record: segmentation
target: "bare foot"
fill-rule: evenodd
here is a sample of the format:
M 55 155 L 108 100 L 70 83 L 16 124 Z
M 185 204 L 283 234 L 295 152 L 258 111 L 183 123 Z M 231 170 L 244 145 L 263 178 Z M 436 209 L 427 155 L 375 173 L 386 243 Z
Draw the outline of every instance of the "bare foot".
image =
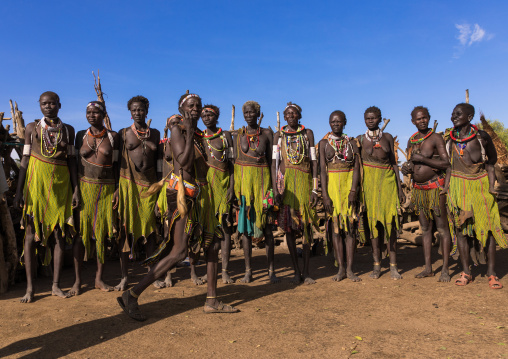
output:
M 246 270 L 244 278 L 237 280 L 238 283 L 249 283 L 253 280 L 252 279 L 251 269 L 247 269 L 249 270 Z
M 158 289 L 166 288 L 165 287 L 165 282 L 159 279 L 157 279 L 153 284 L 154 287 Z
M 308 276 L 307 275 L 304 279 L 304 283 L 305 285 L 309 285 L 317 283 L 315 280 Z
M 113 291 L 114 288 L 113 287 L 106 284 L 101 280 L 99 279 L 98 281 L 96 278 L 95 283 L 95 287 L 96 289 L 100 289 L 101 291 L 108 292 Z
M 70 297 L 77 296 L 81 294 L 80 290 L 81 288 L 81 284 L 77 282 L 75 282 L 73 286 L 65 295 L 66 297 Z M 54 295 L 58 295 L 59 297 L 59 294 L 52 294 Z M 58 287 L 57 289 L 59 289 Z
M 25 296 L 20 299 L 20 303 L 30 303 L 34 301 L 34 293 L 31 291 L 27 291 L 25 295 Z
M 441 274 L 438 280 L 438 282 L 450 282 L 451 280 L 451 278 L 449 274 L 448 270 L 442 270 Z
M 332 278 L 333 281 L 339 282 L 345 278 L 346 278 L 346 272 L 344 268 L 342 267 L 340 267 L 338 273 L 334 276 Z
M 172 276 L 170 272 L 167 273 L 167 274 L 164 282 L 166 287 L 169 288 L 174 286 L 174 284 L 172 280 Z
M 354 273 L 352 270 L 347 270 L 347 278 L 354 282 L 360 282 L 362 279 L 356 275 Z
M 271 284 L 281 283 L 280 282 L 282 281 L 276 276 L 274 271 L 269 271 L 269 279 Z
M 235 282 L 231 279 L 231 278 L 226 270 L 222 270 L 222 282 L 225 284 L 231 284 Z
M 202 277 L 199 277 L 195 275 L 191 275 L 191 279 L 194 284 L 198 286 L 201 285 L 205 284 L 207 282 L 202 280 Z
M 432 269 L 426 269 L 420 273 L 415 275 L 415 278 L 419 278 L 432 277 L 434 276 L 434 272 L 433 274 Z
M 294 277 L 290 280 L 290 283 L 293 284 L 297 285 L 301 283 L 302 279 L 302 277 L 300 273 L 295 273 Z
M 390 277 L 395 280 L 399 280 L 403 278 L 402 277 L 398 271 L 397 266 L 394 266 L 390 265 Z
M 374 279 L 378 279 L 380 277 L 380 273 L 381 267 L 380 265 L 374 265 L 374 267 L 373 271 L 370 275 L 370 277 Z
M 67 298 L 68 296 L 59 288 L 57 284 L 53 284 L 52 289 L 52 294 L 53 296 L 57 296 L 63 298 Z
M 125 291 L 127 289 L 128 283 L 128 278 L 126 277 L 124 278 L 122 278 L 119 284 L 114 287 L 114 290 L 117 291 Z

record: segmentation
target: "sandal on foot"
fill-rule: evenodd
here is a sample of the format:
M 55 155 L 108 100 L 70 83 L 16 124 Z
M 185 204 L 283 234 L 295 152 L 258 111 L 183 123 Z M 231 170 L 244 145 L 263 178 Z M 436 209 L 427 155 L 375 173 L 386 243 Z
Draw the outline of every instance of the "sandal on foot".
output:
M 123 299 L 123 295 L 117 298 L 118 303 L 120 306 L 128 316 L 137 321 L 144 321 L 147 319 L 145 315 L 143 315 L 137 306 L 134 308 L 129 309 L 126 305 Z M 128 292 L 124 292 L 127 293 L 128 295 Z
M 464 272 L 462 272 L 460 276 L 462 276 L 461 277 L 455 280 L 455 285 L 460 286 L 464 286 L 472 282 L 473 280 L 473 278 L 471 274 L 467 274 Z
M 213 306 L 207 303 L 205 303 L 204 307 L 203 312 L 208 314 L 211 313 L 234 313 L 239 312 L 239 309 L 229 305 L 225 305 L 223 302 L 219 302 L 218 306 Z
M 499 278 L 497 276 L 493 275 L 492 275 L 488 277 L 489 287 L 492 289 L 502 289 L 503 287 L 503 285 L 499 282 Z

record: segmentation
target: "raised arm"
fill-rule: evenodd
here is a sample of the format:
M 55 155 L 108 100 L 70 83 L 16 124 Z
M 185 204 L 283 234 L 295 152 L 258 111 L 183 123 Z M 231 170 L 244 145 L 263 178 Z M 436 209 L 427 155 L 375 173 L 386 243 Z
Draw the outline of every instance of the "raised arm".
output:
M 79 185 L 77 173 L 78 173 L 77 164 L 76 154 L 76 150 L 74 146 L 75 140 L 75 131 L 73 127 L 69 125 L 64 125 L 67 126 L 69 137 L 67 145 L 67 163 L 70 173 L 70 177 L 71 185 L 73 189 L 72 204 L 73 209 L 79 207 L 81 201 L 79 189 Z
M 318 187 L 318 182 L 317 184 L 319 174 L 318 173 L 318 164 L 316 156 L 316 150 L 314 144 L 314 138 L 313 131 L 307 128 L 307 135 L 309 142 L 309 147 L 310 153 L 309 153 L 311 161 L 312 181 L 312 188 L 311 197 L 310 201 L 311 203 L 310 207 L 312 208 L 316 206 L 318 202 L 318 195 L 317 191 Z
M 319 144 L 319 155 L 320 161 L 319 165 L 320 171 L 321 189 L 323 204 L 326 212 L 331 215 L 333 214 L 333 201 L 330 199 L 328 191 L 328 178 L 327 174 L 326 153 L 325 154 L 327 140 L 321 140 Z
M 35 122 L 27 124 L 25 131 L 25 143 L 23 151 L 23 154 L 20 165 L 20 169 L 18 179 L 18 183 L 14 203 L 14 208 L 22 208 L 24 203 L 23 194 L 23 189 L 25 184 L 27 168 L 29 163 L 31 146 L 32 144 L 32 135 L 35 130 Z

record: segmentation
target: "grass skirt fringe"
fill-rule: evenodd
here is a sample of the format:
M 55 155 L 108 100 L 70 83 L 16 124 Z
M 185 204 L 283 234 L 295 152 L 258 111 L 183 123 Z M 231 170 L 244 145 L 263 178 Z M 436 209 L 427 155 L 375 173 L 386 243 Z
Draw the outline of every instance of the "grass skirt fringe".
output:
M 285 168 L 284 179 L 283 206 L 281 209 L 282 221 L 284 225 L 283 229 L 287 232 L 293 229 L 302 229 L 305 243 L 313 243 L 312 224 L 319 232 L 319 224 L 315 209 L 310 209 L 310 196 L 312 180 L 312 176 L 310 172 L 306 172 L 293 168 Z
M 411 202 L 414 206 L 415 214 L 418 215 L 422 212 L 429 221 L 434 219 L 432 212 L 438 216 L 441 216 L 440 209 L 440 196 L 441 188 L 438 188 L 427 190 L 420 189 L 412 187 Z
M 85 177 L 80 177 L 80 187 L 82 202 L 80 214 L 80 231 L 86 254 L 86 258 L 90 257 L 93 251 L 92 244 L 92 240 L 96 241 L 95 245 L 98 259 L 100 263 L 104 263 L 105 243 L 105 238 L 113 238 L 114 234 L 114 225 L 116 218 L 116 214 L 113 210 L 113 199 L 115 190 L 114 179 L 108 183 L 103 180 L 92 179 Z
M 46 247 L 49 237 L 57 225 L 62 231 L 62 235 L 65 236 L 65 225 L 74 227 L 72 208 L 72 194 L 69 170 L 65 162 L 61 164 L 52 163 L 32 153 L 29 162 L 26 175 L 26 180 L 24 188 L 24 197 L 23 222 L 26 227 L 27 221 L 27 216 L 32 217 L 35 229 L 35 241 L 40 243 Z M 44 265 L 48 265 L 51 260 L 51 251 L 47 247 L 43 262 Z M 67 242 L 71 243 L 72 238 L 68 235 Z
M 501 227 L 498 206 L 494 197 L 489 191 L 489 186 L 488 177 L 486 172 L 471 175 L 456 171 L 452 171 L 449 190 L 448 203 L 449 211 L 456 227 L 464 235 L 471 237 L 476 237 L 484 248 L 490 231 L 498 245 L 503 248 L 507 247 L 508 243 Z
M 142 193 L 148 190 L 149 185 L 139 184 L 125 177 L 120 177 L 119 184 L 119 202 L 118 211 L 121 223 L 125 228 L 127 236 L 132 235 L 133 241 L 131 249 L 140 237 L 147 237 L 155 231 L 155 217 L 154 210 L 158 196 L 158 192 L 146 198 L 139 197 Z
M 366 224 L 362 219 L 359 228 L 361 242 L 365 242 L 365 227 L 369 227 L 371 239 L 379 236 L 377 225 L 378 221 L 384 228 L 386 242 L 389 240 L 392 229 L 392 223 L 394 223 L 397 230 L 399 229 L 398 212 L 400 206 L 396 176 L 392 166 L 377 163 L 363 162 L 363 189 L 361 198 L 367 214 L 367 219 Z
M 249 219 L 251 219 L 250 212 L 250 208 L 253 207 L 255 212 L 255 226 L 261 231 L 265 228 L 267 219 L 267 213 L 263 211 L 263 198 L 271 188 L 270 168 L 266 165 L 261 165 L 257 166 L 250 164 L 242 164 L 236 163 L 234 167 L 234 180 L 235 194 L 237 198 L 245 197 L 245 210 Z
M 352 184 L 353 174 L 353 169 L 340 170 L 342 171 L 334 170 L 328 171 L 328 194 L 333 203 L 333 214 L 332 219 L 334 232 L 337 233 L 342 230 L 346 233 L 350 233 L 354 223 L 353 213 L 352 208 L 349 207 L 348 200 Z

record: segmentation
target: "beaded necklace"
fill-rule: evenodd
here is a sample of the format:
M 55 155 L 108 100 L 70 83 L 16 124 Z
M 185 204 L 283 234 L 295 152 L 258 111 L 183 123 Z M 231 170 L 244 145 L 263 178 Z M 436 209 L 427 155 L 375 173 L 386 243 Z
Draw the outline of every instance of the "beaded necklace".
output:
M 211 157 L 220 162 L 225 162 L 226 160 L 226 153 L 225 149 L 227 148 L 227 141 L 223 133 L 221 128 L 219 128 L 219 129 L 216 133 L 209 135 L 207 135 L 205 131 L 204 134 L 204 138 L 210 153 Z M 220 137 L 222 141 L 222 147 L 221 149 L 213 147 L 211 143 L 211 140 L 218 137 Z M 214 154 L 213 150 L 214 150 L 219 153 L 221 153 L 221 157 L 217 158 Z
M 133 132 L 134 133 L 138 140 L 142 143 L 143 149 L 143 155 L 147 156 L 146 155 L 146 140 L 150 138 L 150 129 L 148 126 L 146 131 L 142 131 L 137 129 L 133 123 L 131 126 L 132 133 Z
M 88 147 L 95 153 L 95 157 L 97 158 L 98 154 L 98 150 L 100 146 L 104 140 L 106 136 L 107 130 L 105 127 L 99 134 L 95 135 L 91 132 L 91 128 L 89 128 L 86 133 L 86 142 Z M 88 138 L 89 136 L 94 138 L 94 143 L 92 147 L 90 144 Z M 98 144 L 97 143 L 97 138 L 101 138 Z
M 343 134 L 339 137 L 332 134 L 334 133 L 329 133 L 328 138 L 328 142 L 335 152 L 334 157 L 343 162 L 347 162 L 347 157 L 349 153 L 349 138 L 347 134 Z
M 432 129 L 429 130 L 428 134 L 421 138 L 417 139 L 416 140 L 416 136 L 419 134 L 419 131 L 413 134 L 410 138 L 410 143 L 414 145 L 416 144 L 420 144 L 428 138 L 434 133 L 434 130 Z
M 51 158 L 56 154 L 58 145 L 62 139 L 62 129 L 63 125 L 61 121 L 54 127 L 48 125 L 43 118 L 41 121 L 41 138 L 42 136 L 41 145 L 41 153 L 44 157 Z M 47 155 L 43 153 L 46 151 Z M 42 149 L 44 145 L 44 150 Z
M 294 165 L 298 165 L 302 162 L 306 155 L 305 151 L 306 147 L 302 133 L 305 129 L 303 125 L 299 125 L 296 131 L 287 130 L 288 125 L 281 127 L 281 131 L 285 137 L 286 143 L 286 152 L 287 158 L 290 163 Z M 295 144 L 295 148 L 292 147 L 293 142 Z
M 374 131 L 367 130 L 365 134 L 366 138 L 374 144 L 373 147 L 376 148 L 381 148 L 380 142 L 383 132 L 379 129 Z
M 249 143 L 249 150 L 256 152 L 257 148 L 259 147 L 260 141 L 260 135 L 259 137 L 260 132 L 260 128 L 259 126 L 255 134 L 249 134 L 247 129 L 245 129 L 245 134 L 247 135 Z M 257 143 L 255 147 L 252 147 L 252 145 L 256 140 L 257 138 Z
M 455 143 L 456 147 L 456 148 L 460 149 L 459 154 L 462 157 L 464 153 L 464 149 L 466 148 L 468 142 L 476 137 L 477 133 L 478 133 L 478 129 L 475 125 L 471 124 L 470 126 L 469 133 L 467 137 L 462 139 L 458 138 L 457 138 L 460 134 L 459 135 L 459 130 L 456 130 L 457 136 L 457 137 L 456 138 L 453 134 L 454 130 L 450 130 L 450 136 L 451 140 Z
M 205 150 L 203 146 L 201 141 L 197 139 L 205 137 L 205 135 L 203 132 L 199 131 L 196 130 L 194 134 L 193 140 L 196 147 L 199 151 L 204 159 L 205 157 Z

